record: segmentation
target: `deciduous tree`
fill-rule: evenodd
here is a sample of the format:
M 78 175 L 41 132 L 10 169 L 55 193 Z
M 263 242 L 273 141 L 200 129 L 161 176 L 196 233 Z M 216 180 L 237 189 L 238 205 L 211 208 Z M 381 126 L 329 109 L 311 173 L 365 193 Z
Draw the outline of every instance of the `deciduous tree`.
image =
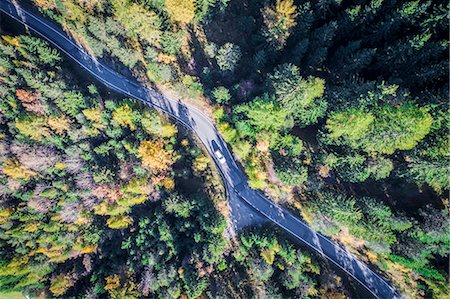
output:
M 133 116 L 133 112 L 131 108 L 128 104 L 125 104 L 115 109 L 112 115 L 113 119 L 121 126 L 128 126 L 133 132 L 136 128 L 136 126 L 134 123 Z
M 6 160 L 2 166 L 2 169 L 3 173 L 14 179 L 25 179 L 27 180 L 36 175 L 38 174 L 34 172 L 22 165 L 21 165 L 17 159 L 12 158 L 7 160 Z
M 186 24 L 191 22 L 194 19 L 195 15 L 195 9 L 196 9 L 194 0 L 165 0 L 166 8 L 169 13 L 169 14 L 175 21 Z
M 290 34 L 291 28 L 295 26 L 296 24 L 295 20 L 297 16 L 296 7 L 293 0 L 278 0 L 274 6 L 265 7 L 262 11 L 263 19 L 265 26 L 263 32 L 269 42 L 277 49 L 281 48 L 285 45 L 286 41 Z
M 22 134 L 34 140 L 39 141 L 51 135 L 51 131 L 47 128 L 47 120 L 43 117 L 36 117 L 31 116 L 21 119 L 16 119 L 15 124 L 16 129 Z
M 142 160 L 142 164 L 147 167 L 155 173 L 162 173 L 168 171 L 175 160 L 173 156 L 173 151 L 165 149 L 163 141 L 159 140 L 144 140 L 140 145 L 138 151 L 138 155 Z

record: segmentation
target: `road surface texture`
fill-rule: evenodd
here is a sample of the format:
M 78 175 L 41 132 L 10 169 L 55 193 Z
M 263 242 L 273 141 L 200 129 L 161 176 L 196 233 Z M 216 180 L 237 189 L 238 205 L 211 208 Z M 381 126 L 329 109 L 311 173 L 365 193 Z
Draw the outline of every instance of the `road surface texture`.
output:
M 403 296 L 382 278 L 348 252 L 331 241 L 326 237 L 312 230 L 309 226 L 287 211 L 274 203 L 259 191 L 253 189 L 248 186 L 246 176 L 236 163 L 232 155 L 215 126 L 208 117 L 199 110 L 178 100 L 167 97 L 141 85 L 135 80 L 126 78 L 104 65 L 101 61 L 94 58 L 89 55 L 65 34 L 59 26 L 41 16 L 27 11 L 9 0 L 0 0 L 0 11 L 12 19 L 21 23 L 48 41 L 76 62 L 99 81 L 113 90 L 138 100 L 170 116 L 197 134 L 215 162 L 223 177 L 232 210 L 232 213 L 240 212 L 246 214 L 237 216 L 239 221 L 250 221 L 252 217 L 260 221 L 261 215 L 285 230 L 342 269 L 378 298 L 402 298 Z M 225 158 L 225 162 L 220 163 L 213 153 L 219 149 Z

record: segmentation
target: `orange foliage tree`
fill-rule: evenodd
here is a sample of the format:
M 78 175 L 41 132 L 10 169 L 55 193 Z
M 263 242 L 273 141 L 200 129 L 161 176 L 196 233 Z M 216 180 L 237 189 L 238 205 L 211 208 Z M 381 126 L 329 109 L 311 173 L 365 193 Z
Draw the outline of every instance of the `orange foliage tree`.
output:
M 39 100 L 39 99 L 41 95 L 39 92 L 33 92 L 21 89 L 17 89 L 16 94 L 17 98 L 21 101 L 23 107 L 28 111 L 37 113 L 43 115 L 47 112 L 44 106 Z

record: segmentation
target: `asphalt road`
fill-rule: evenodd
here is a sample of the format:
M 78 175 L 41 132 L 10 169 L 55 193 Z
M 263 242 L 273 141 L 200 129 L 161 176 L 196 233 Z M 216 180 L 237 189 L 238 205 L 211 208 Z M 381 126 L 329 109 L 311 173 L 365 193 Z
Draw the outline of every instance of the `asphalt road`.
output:
M 249 187 L 246 176 L 238 166 L 224 141 L 211 120 L 198 109 L 174 99 L 165 96 L 143 86 L 133 79 L 126 78 L 109 68 L 99 60 L 94 58 L 89 55 L 65 34 L 59 26 L 43 17 L 26 11 L 8 0 L 0 0 L 0 11 L 10 17 L 7 21 L 14 20 L 21 23 L 48 41 L 76 62 L 99 81 L 113 90 L 136 99 L 164 113 L 169 115 L 188 128 L 194 131 L 209 152 L 223 176 L 228 195 L 232 200 L 241 199 L 250 207 L 306 244 L 343 270 L 356 280 L 377 298 L 400 298 L 404 297 L 382 278 L 367 266 L 345 250 L 337 245 L 321 234 L 314 231 L 305 223 L 287 211 L 274 203 L 260 192 Z M 225 158 L 225 162 L 221 164 L 213 153 L 219 149 Z M 252 215 L 239 215 L 243 218 Z M 250 211 L 245 209 L 240 211 Z

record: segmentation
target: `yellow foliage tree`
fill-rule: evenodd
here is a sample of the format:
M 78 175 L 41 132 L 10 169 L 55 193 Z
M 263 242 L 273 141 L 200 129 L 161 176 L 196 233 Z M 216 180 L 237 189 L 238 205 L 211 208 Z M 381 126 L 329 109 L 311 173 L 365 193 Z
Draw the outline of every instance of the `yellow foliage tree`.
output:
M 22 165 L 20 163 L 17 159 L 13 158 L 10 159 L 6 160 L 2 168 L 3 173 L 4 173 L 8 176 L 14 179 L 25 179 L 27 180 L 36 175 L 38 174 L 34 172 Z
M 106 126 L 102 121 L 102 112 L 100 107 L 97 108 L 86 109 L 82 111 L 82 112 L 86 119 L 90 121 L 91 127 L 87 129 L 87 133 L 91 136 L 97 136 L 100 132 L 100 130 L 105 130 Z
M 96 251 L 97 249 L 97 245 L 88 245 L 86 246 L 81 249 L 81 253 L 86 254 L 88 254 Z
M 148 179 L 144 178 L 139 179 L 133 179 L 125 186 L 121 190 L 122 196 L 117 201 L 118 204 L 125 207 L 130 207 L 135 205 L 144 203 L 148 198 L 148 196 L 153 189 L 148 187 Z
M 54 0 L 34 0 L 32 1 L 36 4 L 35 5 L 45 10 L 50 9 L 52 9 L 56 7 L 55 2 Z
M 98 215 L 107 215 L 112 216 L 121 215 L 126 213 L 129 212 L 129 207 L 123 205 L 115 204 L 117 203 L 111 204 L 106 201 L 102 201 L 100 204 L 94 207 L 94 213 Z
M 139 4 L 124 0 L 112 0 L 114 14 L 119 22 L 123 25 L 132 36 L 140 38 L 147 41 L 151 44 L 156 44 L 160 35 L 160 31 L 161 21 L 156 13 Z
M 263 251 L 262 249 L 260 253 L 262 258 L 269 264 L 273 264 L 275 257 L 275 251 L 268 249 L 264 249 Z
M 277 0 L 275 7 L 267 7 L 263 9 L 263 20 L 266 27 L 265 34 L 270 42 L 276 46 L 277 48 L 281 48 L 285 44 L 288 37 L 289 37 L 291 28 L 295 26 L 296 24 L 295 20 L 298 15 L 296 11 L 297 8 L 294 4 L 293 0 Z
M 39 141 L 51 135 L 50 131 L 47 127 L 47 120 L 43 117 L 29 117 L 22 119 L 16 119 L 15 123 L 15 127 L 19 130 L 20 133 L 34 140 Z
M 168 11 L 170 16 L 176 21 L 187 24 L 191 22 L 195 16 L 195 9 L 196 9 L 194 0 L 166 0 L 165 2 L 167 11 Z
M 296 25 L 295 18 L 297 17 L 296 8 L 297 8 L 294 4 L 294 0 L 277 0 L 276 7 L 277 19 L 281 21 L 281 25 L 284 30 L 288 30 L 294 26 Z
M 171 191 L 169 190 L 173 190 L 175 186 L 175 183 L 173 179 L 169 177 L 165 177 L 161 182 L 161 184 L 165 189 Z
M 167 137 L 169 138 L 174 136 L 178 131 L 177 127 L 175 125 L 171 124 L 165 124 L 167 125 L 163 125 L 162 130 L 162 135 L 163 137 Z
M 115 109 L 113 113 L 112 114 L 113 119 L 121 126 L 128 126 L 131 130 L 135 131 L 136 127 L 133 121 L 133 112 L 131 108 L 128 104 L 125 104 Z
M 125 299 L 123 298 L 129 299 L 141 298 L 141 293 L 139 292 L 137 287 L 134 281 L 132 281 L 132 277 L 128 277 L 126 283 L 125 281 L 124 285 L 117 289 L 110 292 L 109 293 L 112 299 Z
M 106 0 L 76 0 L 77 3 L 81 6 L 88 10 L 88 11 L 92 13 L 96 9 L 100 11 L 102 11 Z M 43 1 L 49 1 L 47 0 L 40 0 Z
M 57 134 L 62 135 L 70 129 L 70 125 L 72 122 L 70 119 L 63 115 L 61 115 L 57 117 L 52 116 L 47 119 L 47 123 L 50 128 L 57 133 Z
M 173 151 L 164 149 L 164 144 L 162 140 L 146 140 L 141 143 L 138 149 L 138 155 L 142 160 L 142 164 L 153 172 L 159 173 L 160 172 L 164 172 L 168 170 L 174 162 Z
M 84 109 L 82 112 L 85 117 L 91 122 L 92 122 L 93 126 L 97 127 L 101 126 L 102 121 L 101 110 L 99 107 L 98 108 Z
M 8 36 L 2 36 L 2 39 L 9 44 L 17 48 L 20 46 L 20 43 L 18 39 L 14 37 Z
M 117 216 L 113 216 L 108 219 L 107 222 L 108 227 L 114 229 L 122 229 L 126 228 L 131 224 L 133 223 L 133 219 L 131 217 L 124 215 L 119 215 Z
M 68 289 L 74 285 L 74 282 L 71 276 L 66 274 L 61 274 L 52 279 L 51 281 L 50 290 L 54 295 L 59 296 L 63 295 Z
M 117 289 L 120 285 L 120 276 L 116 274 L 112 275 L 111 275 L 105 278 L 106 282 L 104 289 L 109 292 L 110 291 Z
M 65 8 L 61 11 L 64 11 L 64 18 L 73 21 L 77 21 L 83 24 L 85 24 L 86 23 L 88 14 L 86 14 L 85 10 L 74 2 L 73 0 L 61 0 L 62 4 Z
M 201 173 L 207 169 L 209 160 L 208 159 L 205 155 L 201 154 L 200 155 L 196 157 L 193 163 L 194 172 L 195 171 Z

